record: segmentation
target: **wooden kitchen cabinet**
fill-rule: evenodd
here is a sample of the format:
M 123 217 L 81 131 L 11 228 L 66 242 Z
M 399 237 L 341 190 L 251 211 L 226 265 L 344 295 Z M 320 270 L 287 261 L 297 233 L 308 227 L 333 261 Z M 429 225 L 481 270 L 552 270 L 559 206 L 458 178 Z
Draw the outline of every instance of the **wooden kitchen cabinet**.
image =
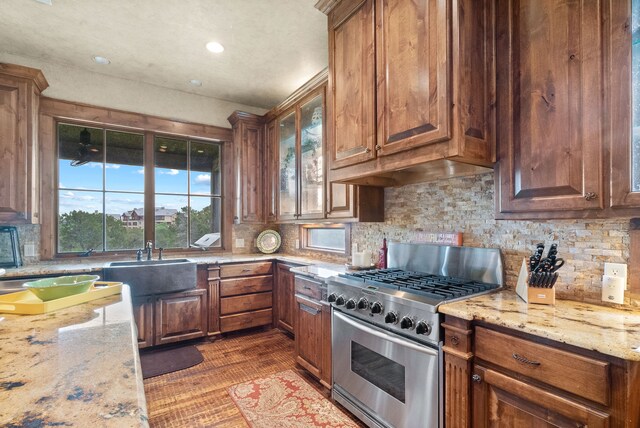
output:
M 153 297 L 143 297 L 138 300 L 133 300 L 133 315 L 137 330 L 137 338 L 138 348 L 142 349 L 153 345 L 154 341 L 154 320 L 153 315 L 154 301 Z
M 208 334 L 211 336 L 220 334 L 220 325 L 219 320 L 220 310 L 219 306 L 220 280 L 220 270 L 219 266 L 212 265 L 207 267 L 208 308 L 208 314 L 207 318 L 208 326 Z
M 273 261 L 263 262 L 226 264 L 220 266 L 219 303 L 219 326 L 222 333 L 260 326 L 273 324 Z
M 206 336 L 208 330 L 207 319 L 207 290 L 197 289 L 181 292 L 162 295 L 158 295 L 155 304 L 155 345 L 159 345 Z
M 511 213 L 546 213 L 565 210 L 570 211 L 604 208 L 602 166 L 605 131 L 607 127 L 605 98 L 602 94 L 607 82 L 605 72 L 608 19 L 606 10 L 612 7 L 610 1 L 571 2 L 564 0 L 551 0 L 535 2 L 516 0 L 498 0 L 496 10 L 496 38 L 498 55 L 497 64 L 498 129 L 499 167 L 497 196 L 498 212 L 506 217 Z
M 40 70 L 16 65 L 0 63 L 0 166 L 0 223 L 40 223 L 40 207 L 39 179 L 40 175 L 38 133 L 39 94 L 48 87 L 48 83 Z
M 281 263 L 277 263 L 275 286 L 275 298 L 274 323 L 275 327 L 282 329 L 290 333 L 294 334 L 295 316 L 295 274 L 290 271 L 293 266 L 288 264 Z
M 329 34 L 328 143 L 331 181 L 379 186 L 389 186 L 450 176 L 489 171 L 495 160 L 495 96 L 493 18 L 493 0 L 460 0 L 452 1 L 422 0 L 414 2 L 399 0 L 345 0 L 320 3 L 331 4 L 322 10 L 328 12 Z
M 327 388 L 332 388 L 331 355 L 331 308 L 326 299 L 326 288 L 320 281 L 296 274 L 295 281 L 295 342 L 296 362 L 302 366 L 321 382 Z
M 315 300 L 299 295 L 295 296 L 297 317 L 295 327 L 295 338 L 296 361 L 313 375 L 318 378 L 321 378 L 322 368 L 322 333 L 323 329 L 322 316 L 322 304 Z
M 445 424 L 449 427 L 590 427 L 626 428 L 635 427 L 640 423 L 640 412 L 637 404 L 640 381 L 640 366 L 636 363 L 563 344 L 501 327 L 460 319 L 447 315 L 444 322 Z
M 243 223 L 250 224 L 263 224 L 265 220 L 264 175 L 265 156 L 264 137 L 264 121 L 262 117 L 257 115 L 236 111 L 228 119 L 233 128 L 234 150 L 234 159 L 235 163 L 234 174 L 236 196 L 235 219 Z

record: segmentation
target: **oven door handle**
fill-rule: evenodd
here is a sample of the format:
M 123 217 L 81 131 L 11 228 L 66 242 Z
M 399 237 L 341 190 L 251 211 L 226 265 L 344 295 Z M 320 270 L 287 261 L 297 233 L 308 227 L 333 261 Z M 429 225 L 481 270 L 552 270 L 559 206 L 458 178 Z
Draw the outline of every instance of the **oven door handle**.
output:
M 438 349 L 420 345 L 394 334 L 384 331 L 373 325 L 365 325 L 335 310 L 333 310 L 333 316 L 366 334 L 372 335 L 377 337 L 394 343 L 400 346 L 423 353 L 434 356 L 438 356 Z

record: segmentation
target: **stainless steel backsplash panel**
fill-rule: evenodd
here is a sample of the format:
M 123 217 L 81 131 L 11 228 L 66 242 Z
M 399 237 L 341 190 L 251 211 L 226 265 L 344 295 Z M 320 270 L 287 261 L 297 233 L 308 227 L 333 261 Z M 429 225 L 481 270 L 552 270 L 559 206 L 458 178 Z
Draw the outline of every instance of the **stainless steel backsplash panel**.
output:
M 458 247 L 424 244 L 411 244 L 390 242 L 388 246 L 388 267 L 439 275 L 451 276 L 457 278 L 474 280 L 504 286 L 504 274 L 501 254 L 499 249 L 490 248 Z

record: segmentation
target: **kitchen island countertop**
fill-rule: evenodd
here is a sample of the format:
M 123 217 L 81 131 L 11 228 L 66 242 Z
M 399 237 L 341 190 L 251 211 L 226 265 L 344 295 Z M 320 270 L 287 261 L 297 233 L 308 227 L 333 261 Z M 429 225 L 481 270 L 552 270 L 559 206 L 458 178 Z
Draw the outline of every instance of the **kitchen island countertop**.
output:
M 513 290 L 504 290 L 442 305 L 439 308 L 439 312 L 467 320 L 477 320 L 575 346 L 596 351 L 608 355 L 631 361 L 640 361 L 640 310 L 631 308 L 621 309 L 568 300 L 556 300 L 555 306 L 534 304 L 527 304 L 519 298 Z
M 130 296 L 128 285 L 123 287 L 122 294 L 108 297 L 42 315 L 16 315 L 0 314 L 0 426 L 19 427 L 74 426 L 79 427 L 148 427 L 146 405 Z

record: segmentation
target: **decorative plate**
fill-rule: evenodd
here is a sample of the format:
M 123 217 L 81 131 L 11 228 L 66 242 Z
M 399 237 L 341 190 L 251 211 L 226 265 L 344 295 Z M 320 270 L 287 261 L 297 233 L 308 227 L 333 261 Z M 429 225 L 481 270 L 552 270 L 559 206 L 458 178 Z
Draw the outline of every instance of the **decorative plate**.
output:
M 273 253 L 279 249 L 281 244 L 281 237 L 277 231 L 271 230 L 265 230 L 258 235 L 257 242 L 257 247 L 260 252 L 267 254 Z

